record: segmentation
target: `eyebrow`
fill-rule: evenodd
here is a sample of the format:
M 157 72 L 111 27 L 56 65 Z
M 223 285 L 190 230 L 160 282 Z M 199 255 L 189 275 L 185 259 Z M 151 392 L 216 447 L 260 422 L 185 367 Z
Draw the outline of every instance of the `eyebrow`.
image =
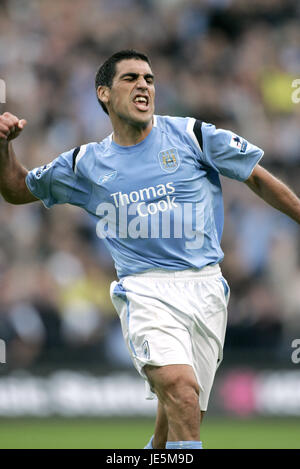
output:
M 132 78 L 138 78 L 139 74 L 137 73 L 132 72 L 128 72 L 123 74 L 120 76 L 120 80 L 121 79 L 125 77 L 128 76 Z M 145 73 L 147 74 L 143 75 L 145 79 L 149 78 L 154 79 L 154 75 L 149 73 Z

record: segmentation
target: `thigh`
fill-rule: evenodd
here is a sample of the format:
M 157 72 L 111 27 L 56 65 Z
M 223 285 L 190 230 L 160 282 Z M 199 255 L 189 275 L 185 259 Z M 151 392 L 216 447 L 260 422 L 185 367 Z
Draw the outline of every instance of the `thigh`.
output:
M 152 372 L 159 378 L 161 371 L 153 369 L 150 376 L 145 374 L 146 366 L 164 368 L 167 377 L 171 377 L 166 368 L 170 365 L 188 365 L 193 372 L 200 388 L 199 398 L 201 410 L 205 412 L 217 367 L 222 357 L 222 350 L 227 318 L 227 298 L 223 286 L 222 277 L 218 274 L 204 278 L 187 278 L 183 276 L 175 281 L 168 276 L 162 279 L 142 278 L 126 278 L 120 285 L 115 283 L 112 289 L 112 299 L 120 316 L 124 337 L 134 364 L 141 375 L 148 380 L 153 382 Z M 147 398 L 151 399 L 155 396 L 150 391 L 146 383 Z
M 120 318 L 123 334 L 125 341 L 134 364 L 141 375 L 145 377 L 143 369 L 145 365 L 149 365 L 157 367 L 162 367 L 168 365 L 182 364 L 193 366 L 192 346 L 189 328 L 189 324 L 184 324 L 181 318 L 177 317 L 173 310 L 169 305 L 166 300 L 157 297 L 156 287 L 149 278 L 144 285 L 131 281 L 123 282 L 121 290 L 119 284 L 114 284 L 111 290 L 112 300 L 116 308 Z
M 201 410 L 206 411 L 210 394 L 214 380 L 216 371 L 223 358 L 223 347 L 227 321 L 227 308 L 228 296 L 223 287 L 223 278 L 218 277 L 213 279 L 209 279 L 203 283 L 198 290 L 197 302 L 198 306 L 198 310 L 191 331 L 191 336 L 193 360 L 193 366 L 202 392 L 200 394 L 200 404 Z

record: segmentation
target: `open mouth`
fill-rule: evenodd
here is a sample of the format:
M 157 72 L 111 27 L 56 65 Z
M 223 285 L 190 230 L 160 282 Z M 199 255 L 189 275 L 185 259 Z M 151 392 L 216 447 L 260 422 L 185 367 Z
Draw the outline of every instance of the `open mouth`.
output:
M 147 111 L 149 107 L 149 100 L 148 96 L 142 95 L 136 95 L 133 101 L 134 105 L 135 103 L 136 108 L 140 110 L 141 111 Z

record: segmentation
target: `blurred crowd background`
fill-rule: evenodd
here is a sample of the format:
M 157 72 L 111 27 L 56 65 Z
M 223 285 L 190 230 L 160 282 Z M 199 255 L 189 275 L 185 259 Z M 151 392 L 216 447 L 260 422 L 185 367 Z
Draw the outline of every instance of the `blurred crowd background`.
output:
M 292 81 L 300 76 L 300 3 L 291 0 L 35 0 L 0 0 L 0 78 L 6 81 L 8 103 L 0 105 L 0 112 L 7 110 L 28 121 L 26 129 L 14 145 L 17 156 L 28 169 L 47 163 L 64 151 L 90 141 L 99 141 L 111 132 L 110 121 L 96 101 L 94 79 L 98 66 L 112 53 L 125 48 L 133 48 L 149 54 L 156 77 L 156 113 L 194 117 L 234 131 L 265 150 L 262 164 L 287 183 L 300 195 L 300 105 L 292 102 Z M 109 284 L 116 276 L 112 262 L 101 240 L 97 238 L 93 222 L 85 212 L 70 206 L 59 206 L 47 211 L 40 202 L 20 207 L 10 205 L 0 200 L 0 338 L 7 342 L 7 369 L 73 365 L 119 368 L 131 366 L 123 342 L 118 319 L 109 298 Z M 287 366 L 290 361 L 291 341 L 300 336 L 300 296 L 299 229 L 296 224 L 258 199 L 244 184 L 222 178 L 226 215 L 222 246 L 225 253 L 222 269 L 231 286 L 231 295 L 225 359 L 251 361 L 269 358 L 274 362 L 283 360 Z

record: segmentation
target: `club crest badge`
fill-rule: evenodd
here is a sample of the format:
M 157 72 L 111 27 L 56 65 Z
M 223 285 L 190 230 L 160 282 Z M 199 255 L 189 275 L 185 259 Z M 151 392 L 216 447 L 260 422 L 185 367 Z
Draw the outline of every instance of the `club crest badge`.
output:
M 161 151 L 158 155 L 159 162 L 162 169 L 162 170 L 167 172 L 172 173 L 176 171 L 180 165 L 180 160 L 178 152 L 176 148 L 172 148 L 165 150 Z

